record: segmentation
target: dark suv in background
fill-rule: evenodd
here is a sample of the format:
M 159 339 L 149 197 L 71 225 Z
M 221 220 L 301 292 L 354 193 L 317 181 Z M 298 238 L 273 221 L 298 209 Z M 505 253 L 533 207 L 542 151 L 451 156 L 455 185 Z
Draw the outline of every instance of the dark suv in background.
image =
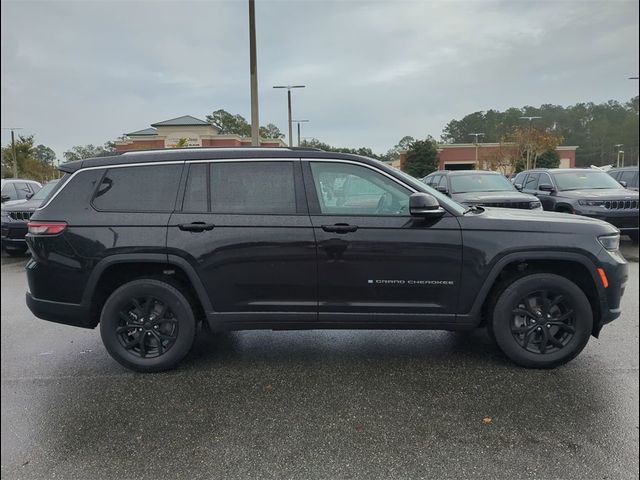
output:
M 504 176 L 496 172 L 476 170 L 456 171 L 444 171 L 435 172 L 421 179 L 424 183 L 464 205 L 471 206 L 479 206 L 526 209 L 531 210 L 542 209 L 540 201 L 533 195 L 522 193 Z
M 533 194 L 539 198 L 544 210 L 576 214 L 607 221 L 618 228 L 623 233 L 628 235 L 634 242 L 638 243 L 639 209 L 639 197 L 638 192 L 627 190 L 619 183 L 604 171 L 597 169 L 544 169 L 532 170 L 519 173 L 514 179 L 514 184 L 520 184 L 524 192 Z
M 139 371 L 156 371 L 174 367 L 191 349 L 199 321 L 213 330 L 353 328 L 368 329 L 431 329 L 460 330 L 486 326 L 506 356 L 524 367 L 552 368 L 573 359 L 603 326 L 620 315 L 620 302 L 627 280 L 627 264 L 618 252 L 619 233 L 612 225 L 595 219 L 537 211 L 463 206 L 417 180 L 378 161 L 353 155 L 301 149 L 258 148 L 254 149 L 187 149 L 138 152 L 66 163 L 59 167 L 66 173 L 55 190 L 31 218 L 27 240 L 32 256 L 26 267 L 28 280 L 27 305 L 39 318 L 86 328 L 99 327 L 107 351 L 121 364 Z

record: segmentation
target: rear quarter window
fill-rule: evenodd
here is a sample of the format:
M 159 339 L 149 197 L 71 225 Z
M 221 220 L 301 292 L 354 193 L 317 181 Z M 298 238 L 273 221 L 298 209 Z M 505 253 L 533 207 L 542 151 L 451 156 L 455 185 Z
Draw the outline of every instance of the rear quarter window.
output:
M 171 212 L 174 208 L 182 170 L 182 164 L 157 165 L 111 168 L 106 171 L 94 195 L 92 203 L 95 209 L 101 211 L 146 212 Z

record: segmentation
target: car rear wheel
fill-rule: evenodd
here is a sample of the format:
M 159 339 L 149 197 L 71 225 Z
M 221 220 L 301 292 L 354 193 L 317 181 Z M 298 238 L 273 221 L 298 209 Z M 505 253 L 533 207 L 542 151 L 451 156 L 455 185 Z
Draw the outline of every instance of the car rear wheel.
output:
M 555 274 L 542 273 L 525 276 L 516 280 L 500 294 L 494 306 L 491 329 L 499 347 L 514 362 L 522 366 L 532 368 L 552 368 L 563 364 L 575 358 L 587 344 L 592 330 L 593 316 L 590 304 L 583 291 L 577 285 L 566 278 Z
M 165 281 L 153 279 L 138 279 L 125 284 L 114 291 L 106 301 L 101 314 L 100 325 L 101 336 L 106 349 L 115 360 L 126 367 L 141 372 L 156 372 L 174 368 L 187 354 L 193 345 L 196 329 L 196 322 L 191 304 L 185 292 Z

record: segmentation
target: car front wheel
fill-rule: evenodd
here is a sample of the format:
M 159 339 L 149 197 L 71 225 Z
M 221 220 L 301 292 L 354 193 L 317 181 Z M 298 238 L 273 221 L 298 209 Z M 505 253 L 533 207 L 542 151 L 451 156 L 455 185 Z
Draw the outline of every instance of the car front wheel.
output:
M 155 372 L 174 368 L 189 352 L 194 342 L 196 325 L 193 309 L 185 293 L 175 286 L 165 281 L 153 279 L 139 279 L 127 283 L 115 290 L 106 301 L 101 314 L 100 325 L 101 336 L 106 349 L 115 360 L 126 367 L 141 372 Z
M 491 327 L 498 346 L 513 361 L 522 366 L 532 368 L 551 368 L 564 364 L 577 356 L 586 345 L 592 332 L 593 316 L 590 304 L 582 289 L 565 277 L 548 273 L 540 273 L 530 275 L 517 279 L 500 294 L 494 306 Z

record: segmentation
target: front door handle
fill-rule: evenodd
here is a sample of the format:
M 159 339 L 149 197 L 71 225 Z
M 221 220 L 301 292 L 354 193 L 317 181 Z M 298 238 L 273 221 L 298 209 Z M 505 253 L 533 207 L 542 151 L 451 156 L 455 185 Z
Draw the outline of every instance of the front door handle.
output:
M 325 232 L 338 233 L 340 234 L 354 232 L 358 230 L 358 226 L 341 223 L 331 225 L 322 225 L 321 227 Z
M 184 231 L 197 232 L 210 231 L 216 226 L 213 224 L 202 222 L 191 222 L 193 223 L 179 224 L 178 227 L 179 229 Z

